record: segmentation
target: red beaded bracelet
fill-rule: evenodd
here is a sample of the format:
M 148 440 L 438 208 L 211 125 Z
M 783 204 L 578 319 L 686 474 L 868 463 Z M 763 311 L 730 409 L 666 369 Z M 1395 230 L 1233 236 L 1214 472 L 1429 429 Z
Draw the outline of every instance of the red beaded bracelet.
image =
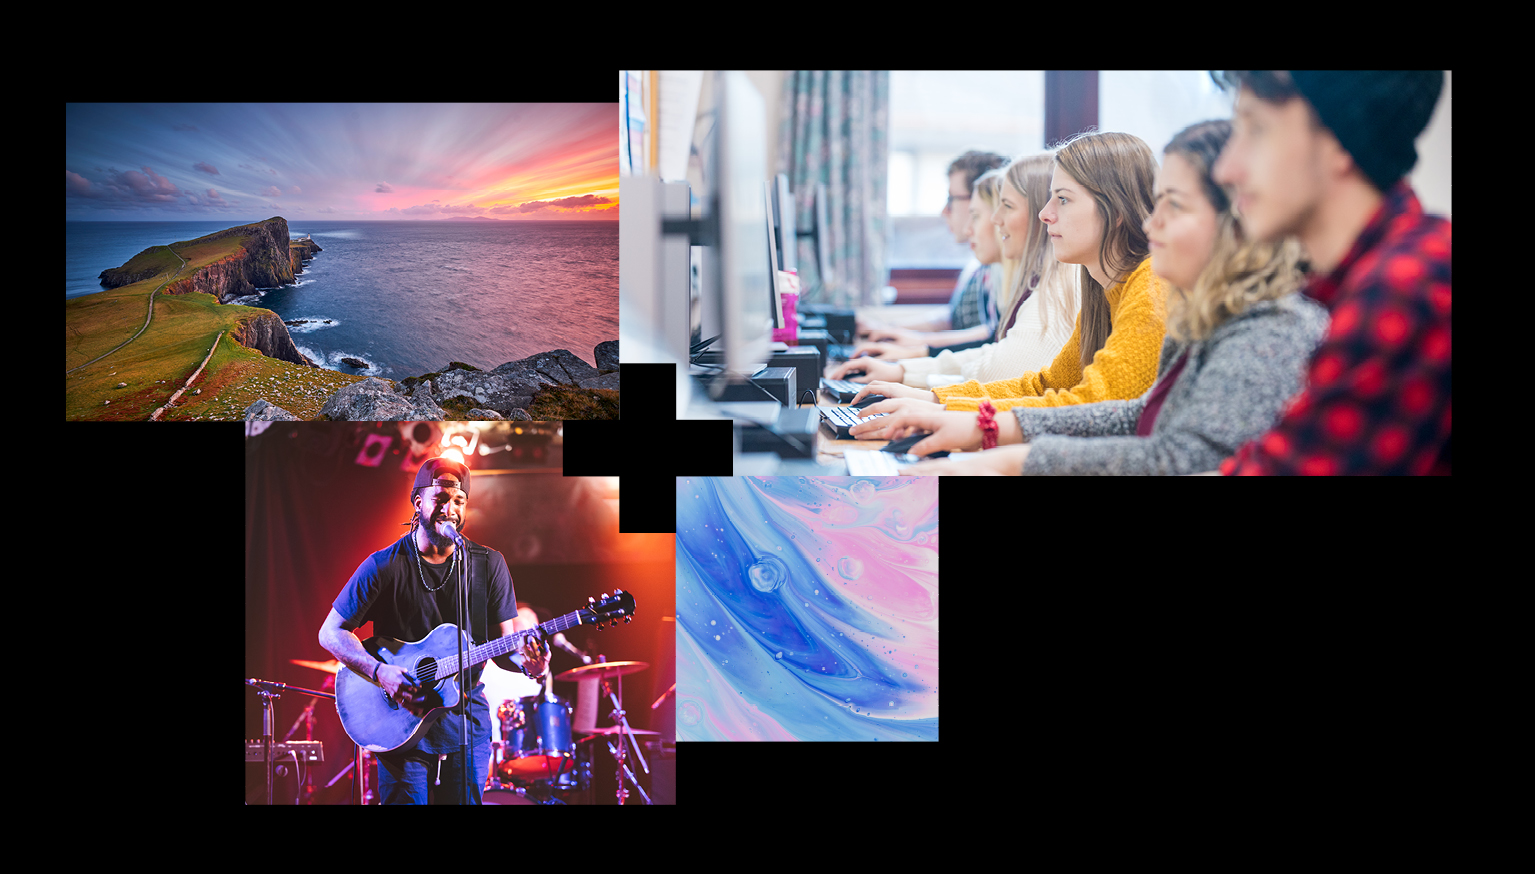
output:
M 996 411 L 989 400 L 983 399 L 979 405 L 979 412 L 978 424 L 982 431 L 982 450 L 996 448 L 998 428 L 994 416 Z

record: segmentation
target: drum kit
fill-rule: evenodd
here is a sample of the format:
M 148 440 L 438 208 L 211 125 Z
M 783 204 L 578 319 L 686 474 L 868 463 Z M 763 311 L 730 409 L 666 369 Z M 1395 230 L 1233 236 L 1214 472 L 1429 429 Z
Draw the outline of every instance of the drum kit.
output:
M 587 803 L 591 795 L 592 746 L 598 739 L 620 734 L 620 745 L 606 744 L 617 765 L 617 803 L 624 804 L 628 794 L 625 777 L 647 804 L 651 802 L 625 762 L 630 749 L 640 759 L 638 735 L 654 735 L 658 732 L 628 728 L 617 683 L 610 683 L 619 676 L 645 670 L 649 664 L 640 661 L 596 662 L 569 670 L 546 680 L 540 694 L 505 699 L 497 709 L 496 717 L 500 730 L 499 740 L 494 740 L 489 780 L 483 796 L 484 804 L 554 804 Z M 613 705 L 612 718 L 620 724 L 609 727 L 572 727 L 577 707 L 567 700 L 551 693 L 552 680 L 576 682 L 584 689 L 599 686 Z
M 570 648 L 589 663 L 545 678 L 541 684 L 487 663 L 482 678 L 491 701 L 501 700 L 492 717 L 493 737 L 489 776 L 482 792 L 483 804 L 592 804 L 592 751 L 600 743 L 606 747 L 615 765 L 617 803 L 624 804 L 632 787 L 646 805 L 652 803 L 629 764 L 632 757 L 648 775 L 649 768 L 641 753 L 637 735 L 658 735 L 655 731 L 630 728 L 623 708 L 620 676 L 646 670 L 650 665 L 640 661 L 607 662 L 600 654 L 594 659 Z M 249 685 L 260 687 L 270 726 L 270 699 L 285 691 L 333 698 L 333 693 L 259 680 L 246 680 Z M 272 759 L 291 755 L 289 739 L 301 724 L 313 729 L 313 700 L 280 743 L 272 742 Z M 363 774 L 362 803 L 373 803 L 366 766 L 355 759 L 325 785 L 332 788 L 356 768 Z M 334 677 L 341 669 L 341 662 L 291 659 L 291 663 L 330 674 L 325 689 L 333 689 Z M 551 691 L 555 681 L 577 682 L 581 697 L 579 707 Z M 615 724 L 604 727 L 596 725 L 598 691 L 613 706 L 608 716 Z M 247 741 L 247 761 L 262 761 L 269 755 L 260 741 Z M 312 761 L 323 761 L 318 741 L 313 741 Z M 371 757 L 368 751 L 358 748 L 363 760 Z M 271 769 L 268 765 L 269 798 Z

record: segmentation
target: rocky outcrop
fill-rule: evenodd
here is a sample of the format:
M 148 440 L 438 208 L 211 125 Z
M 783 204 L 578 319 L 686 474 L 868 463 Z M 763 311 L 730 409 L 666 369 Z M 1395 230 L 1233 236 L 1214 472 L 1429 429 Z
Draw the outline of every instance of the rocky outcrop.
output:
M 162 246 L 148 248 L 120 267 L 103 270 L 99 275 L 100 283 L 104 288 L 112 289 L 128 285 L 154 277 L 161 271 L 161 267 L 150 263 L 137 268 L 131 267 L 136 261 L 142 263 L 157 249 L 167 248 Z M 173 259 L 171 263 L 178 263 Z
M 605 373 L 591 366 L 568 350 L 559 349 L 503 364 L 487 372 L 461 362 L 451 362 L 440 371 L 401 380 L 401 391 L 411 392 L 419 385 L 429 385 L 433 396 L 441 403 L 454 401 L 510 419 L 527 417 L 526 409 L 535 394 L 545 386 L 561 385 L 600 389 L 619 389 L 618 372 Z M 617 365 L 617 341 L 607 341 L 597 347 L 594 358 L 603 364 Z
M 212 264 L 204 266 L 187 276 L 177 278 L 165 288 L 164 293 L 177 294 L 204 292 L 214 295 L 223 304 L 237 297 L 253 294 L 260 288 L 271 288 L 295 282 L 287 222 L 283 217 L 274 217 L 265 221 L 231 228 L 199 238 L 189 243 L 205 243 L 233 236 L 241 237 L 241 251 Z
M 603 374 L 619 371 L 619 345 L 617 339 L 599 344 L 594 350 L 594 357 L 598 371 Z
M 327 400 L 320 411 L 322 415 L 332 420 L 367 421 L 442 421 L 447 414 L 433 401 L 430 389 L 425 383 L 418 384 L 408 397 L 398 393 L 387 381 L 374 377 L 370 377 L 342 388 Z
M 313 258 L 314 254 L 323 250 L 312 239 L 307 238 L 298 240 L 291 240 L 289 246 L 289 253 L 292 272 L 295 276 L 303 271 L 303 265 Z
M 258 421 L 302 421 L 284 409 L 272 404 L 264 399 L 261 399 L 249 406 L 243 413 L 243 418 L 245 422 Z
M 297 349 L 281 318 L 269 310 L 256 310 L 262 314 L 246 320 L 232 333 L 232 337 L 242 344 L 267 356 L 313 367 L 318 367 Z

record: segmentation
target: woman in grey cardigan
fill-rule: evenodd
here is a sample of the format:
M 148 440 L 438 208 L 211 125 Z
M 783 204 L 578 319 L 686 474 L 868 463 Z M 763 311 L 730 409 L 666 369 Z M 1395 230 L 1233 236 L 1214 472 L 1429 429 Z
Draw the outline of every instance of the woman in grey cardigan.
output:
M 1303 283 L 1302 252 L 1293 239 L 1269 245 L 1244 240 L 1226 193 L 1212 181 L 1210 171 L 1231 130 L 1229 121 L 1199 122 L 1179 133 L 1166 148 L 1156 184 L 1156 208 L 1146 222 L 1154 271 L 1173 287 L 1156 383 L 1141 398 L 1064 407 L 1018 408 L 996 416 L 998 443 L 1007 445 L 957 461 L 935 461 L 903 468 L 904 475 L 1186 474 L 1212 470 L 1239 446 L 1269 429 L 1301 388 L 1307 362 L 1328 328 L 1326 310 L 1296 292 Z M 984 414 L 948 413 L 888 416 L 887 439 L 922 429 L 935 432 L 910 450 L 919 455 L 943 449 L 974 449 L 982 446 Z

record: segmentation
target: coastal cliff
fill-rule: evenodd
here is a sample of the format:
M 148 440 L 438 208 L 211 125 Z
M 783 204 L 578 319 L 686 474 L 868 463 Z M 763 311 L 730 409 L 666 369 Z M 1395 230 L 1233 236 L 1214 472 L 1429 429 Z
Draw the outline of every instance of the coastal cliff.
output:
M 314 254 L 323 250 L 312 239 L 307 238 L 290 241 L 290 260 L 292 272 L 295 276 L 302 272 L 304 264 L 311 260 Z
M 200 292 L 212 294 L 223 304 L 239 296 L 254 294 L 261 288 L 271 288 L 295 282 L 288 227 L 285 218 L 275 217 L 264 221 L 228 229 L 205 236 L 176 247 L 183 250 L 233 237 L 239 237 L 239 251 L 201 268 L 189 276 L 179 277 L 168 285 L 163 292 L 173 294 Z

